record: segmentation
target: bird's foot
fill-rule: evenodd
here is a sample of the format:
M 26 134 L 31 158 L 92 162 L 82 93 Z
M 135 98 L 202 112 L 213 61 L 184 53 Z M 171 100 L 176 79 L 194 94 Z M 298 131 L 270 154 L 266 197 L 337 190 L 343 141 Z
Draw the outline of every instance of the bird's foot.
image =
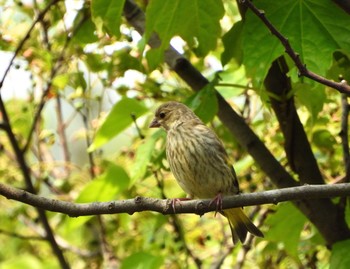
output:
M 180 203 L 179 204 L 181 208 L 181 201 L 184 201 L 191 200 L 191 198 L 189 198 L 185 197 L 187 198 L 175 198 L 171 199 L 171 206 L 173 210 L 174 213 L 176 213 L 176 203 Z
M 214 215 L 215 217 L 218 212 L 222 212 L 222 195 L 220 191 L 213 199 L 209 204 L 209 208 L 214 202 L 216 206 L 216 210 Z

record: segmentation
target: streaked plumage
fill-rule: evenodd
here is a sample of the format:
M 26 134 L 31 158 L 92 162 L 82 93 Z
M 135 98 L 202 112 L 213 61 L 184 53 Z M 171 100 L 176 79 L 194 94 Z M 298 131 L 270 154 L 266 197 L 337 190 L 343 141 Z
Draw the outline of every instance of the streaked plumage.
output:
M 150 127 L 163 127 L 167 133 L 166 154 L 171 170 L 182 189 L 187 193 L 190 198 L 213 198 L 220 194 L 223 196 L 239 194 L 239 188 L 236 175 L 232 165 L 229 164 L 228 157 L 223 145 L 214 132 L 209 128 L 186 106 L 177 102 L 169 102 L 160 106 L 156 112 Z M 246 216 L 241 208 L 235 208 L 233 209 L 223 210 L 222 214 L 228 218 L 231 229 L 234 244 L 239 241 L 244 242 L 248 231 L 257 236 L 264 236 L 261 232 Z

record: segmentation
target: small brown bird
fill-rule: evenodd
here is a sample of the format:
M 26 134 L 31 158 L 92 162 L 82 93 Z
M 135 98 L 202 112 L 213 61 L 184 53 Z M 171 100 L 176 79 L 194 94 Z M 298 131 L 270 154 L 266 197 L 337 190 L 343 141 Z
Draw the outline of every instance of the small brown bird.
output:
M 189 198 L 198 198 L 200 199 L 213 198 L 219 205 L 223 196 L 235 195 L 239 193 L 239 187 L 235 171 L 229 163 L 227 154 L 222 143 L 213 131 L 204 124 L 188 107 L 181 103 L 175 102 L 169 102 L 160 106 L 156 111 L 155 116 L 149 127 L 152 128 L 163 127 L 167 133 L 166 154 L 171 170 L 182 189 L 188 194 Z M 239 240 L 244 243 L 248 231 L 256 236 L 263 237 L 262 232 L 250 221 L 241 208 L 234 208 L 232 209 L 219 210 L 229 221 L 234 245 Z

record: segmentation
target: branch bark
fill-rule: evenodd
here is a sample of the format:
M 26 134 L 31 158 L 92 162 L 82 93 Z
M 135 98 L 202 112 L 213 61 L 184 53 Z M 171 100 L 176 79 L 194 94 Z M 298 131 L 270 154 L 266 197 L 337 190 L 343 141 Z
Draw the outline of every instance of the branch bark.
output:
M 341 130 L 339 135 L 341 138 L 343 153 L 343 159 L 346 170 L 345 182 L 349 182 L 350 180 L 350 159 L 349 144 L 348 133 L 349 135 L 348 128 L 348 123 L 350 106 L 348 102 L 347 97 L 344 93 L 341 97 L 342 109 L 341 126 Z
M 289 165 L 298 176 L 302 184 L 325 184 L 315 157 L 312 150 L 306 134 L 295 107 L 293 95 L 290 93 L 292 89 L 290 79 L 287 75 L 288 71 L 288 67 L 283 56 L 273 62 L 265 79 L 264 84 L 267 91 L 271 93 L 269 98 L 273 109 L 276 115 L 285 140 L 284 146 Z
M 35 194 L 0 183 L 0 195 L 44 210 L 66 214 L 72 217 L 95 215 L 123 213 L 132 214 L 136 212 L 151 211 L 158 212 L 164 214 L 174 214 L 171 199 L 160 199 L 144 197 L 137 197 L 133 199 L 104 202 L 81 203 L 81 204 L 46 198 Z M 247 206 L 267 204 L 276 204 L 280 202 L 302 200 L 350 196 L 350 183 L 340 183 L 342 184 L 324 185 L 307 185 L 296 187 L 272 190 L 260 192 L 241 194 L 223 198 L 222 207 L 224 209 Z M 215 211 L 216 207 L 215 203 L 211 203 L 212 199 L 195 200 L 183 201 L 175 203 L 175 214 L 186 213 L 192 213 L 200 215 L 211 211 Z

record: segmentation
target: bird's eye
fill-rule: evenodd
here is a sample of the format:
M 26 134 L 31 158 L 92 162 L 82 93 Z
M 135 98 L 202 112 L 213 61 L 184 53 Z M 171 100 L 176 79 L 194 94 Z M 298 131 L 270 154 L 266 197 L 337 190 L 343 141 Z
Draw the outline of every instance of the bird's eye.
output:
M 160 112 L 159 116 L 162 120 L 165 116 L 165 113 L 164 112 Z

